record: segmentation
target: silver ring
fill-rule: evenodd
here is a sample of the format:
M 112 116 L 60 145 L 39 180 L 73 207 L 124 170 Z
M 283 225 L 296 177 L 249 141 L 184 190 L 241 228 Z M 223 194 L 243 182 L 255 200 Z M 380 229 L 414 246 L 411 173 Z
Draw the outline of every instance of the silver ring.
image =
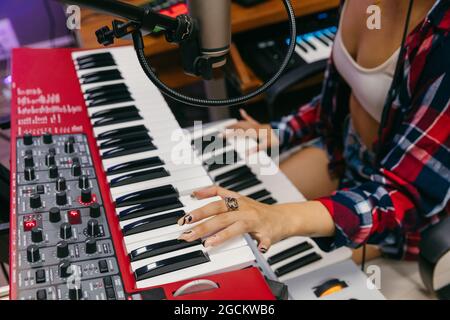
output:
M 239 209 L 238 200 L 236 198 L 230 197 L 225 197 L 225 199 L 224 200 L 227 207 L 228 211 L 237 211 Z

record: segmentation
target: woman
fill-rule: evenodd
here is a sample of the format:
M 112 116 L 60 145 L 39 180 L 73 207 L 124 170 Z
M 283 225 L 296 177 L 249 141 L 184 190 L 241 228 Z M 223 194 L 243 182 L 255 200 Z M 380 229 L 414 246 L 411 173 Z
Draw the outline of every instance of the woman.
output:
M 230 238 L 248 231 L 258 242 L 259 251 L 264 252 L 274 243 L 288 237 L 297 235 L 314 237 L 324 251 L 343 246 L 355 248 L 367 243 L 377 245 L 383 254 L 397 258 L 411 258 L 417 255 L 420 232 L 449 213 L 450 180 L 450 0 L 416 0 L 412 8 L 404 52 L 400 50 L 409 1 L 401 0 L 348 0 L 343 4 L 340 24 L 321 96 L 299 109 L 297 113 L 270 125 L 260 124 L 242 111 L 243 120 L 233 128 L 269 129 L 262 144 L 268 146 L 278 143 L 283 150 L 318 137 L 323 141 L 326 151 L 315 147 L 304 148 L 281 164 L 281 169 L 310 201 L 300 203 L 265 205 L 216 186 L 194 193 L 198 199 L 218 195 L 224 198 L 187 214 L 178 224 L 198 222 L 208 217 L 214 217 L 194 227 L 179 238 L 189 241 L 206 237 L 205 246 L 215 246 Z M 381 30 L 369 30 L 366 24 L 368 6 L 378 4 L 381 9 Z M 399 58 L 400 77 L 393 79 Z M 277 129 L 279 141 L 276 134 L 270 128 Z M 388 96 L 392 84 L 392 96 Z

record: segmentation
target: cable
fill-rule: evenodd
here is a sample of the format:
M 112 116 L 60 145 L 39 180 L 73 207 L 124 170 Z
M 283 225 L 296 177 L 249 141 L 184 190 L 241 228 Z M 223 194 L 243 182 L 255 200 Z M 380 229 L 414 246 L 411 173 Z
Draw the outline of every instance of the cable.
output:
M 53 12 L 49 4 L 48 0 L 43 0 L 44 7 L 46 11 L 49 21 L 49 39 L 51 43 L 51 47 L 54 48 L 55 46 L 55 37 L 56 39 L 55 31 L 56 25 L 55 18 L 53 14 Z
M 216 107 L 233 106 L 241 104 L 257 96 L 265 91 L 277 81 L 285 70 L 289 63 L 295 50 L 296 44 L 296 25 L 295 14 L 290 0 L 282 0 L 288 15 L 289 20 L 290 40 L 288 51 L 282 64 L 280 69 L 276 72 L 274 76 L 256 90 L 246 95 L 240 97 L 228 99 L 221 99 L 215 100 L 203 99 L 191 97 L 181 94 L 170 88 L 159 79 L 146 59 L 144 51 L 144 46 L 141 31 L 135 31 L 132 35 L 136 53 L 141 66 L 148 77 L 162 93 L 179 102 L 189 105 L 199 107 Z
M 395 89 L 402 75 L 401 69 L 404 63 L 404 56 L 406 52 L 406 42 L 412 11 L 414 4 L 414 0 L 410 0 L 409 4 L 406 18 L 404 31 L 402 37 L 401 47 L 397 64 L 395 70 L 392 83 L 387 96 L 388 97 L 386 101 L 392 104 L 393 99 L 395 95 L 396 91 Z M 385 123 L 387 117 L 389 113 L 386 105 L 383 110 L 381 123 Z M 383 129 L 381 125 L 378 133 L 381 137 L 383 134 Z M 381 155 L 381 153 L 378 154 Z

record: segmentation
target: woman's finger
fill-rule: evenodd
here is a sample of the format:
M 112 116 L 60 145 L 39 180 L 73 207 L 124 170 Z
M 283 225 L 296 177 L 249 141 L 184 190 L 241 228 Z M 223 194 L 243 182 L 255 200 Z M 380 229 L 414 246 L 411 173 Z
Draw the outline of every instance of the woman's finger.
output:
M 234 223 L 237 219 L 237 212 L 231 212 L 226 214 L 216 216 L 202 223 L 197 225 L 192 229 L 187 231 L 180 235 L 178 239 L 183 240 L 190 242 L 204 237 L 212 235 Z
M 197 222 L 209 217 L 223 213 L 227 212 L 227 208 L 223 199 L 219 201 L 215 201 L 204 206 L 200 208 L 196 209 L 185 215 L 185 216 L 178 220 L 178 223 L 180 226 Z
M 195 191 L 193 192 L 193 196 L 198 199 L 204 199 L 216 196 L 219 196 L 223 198 L 227 197 L 231 197 L 238 198 L 241 196 L 237 193 L 218 186 L 214 185 L 214 186 L 209 187 Z
M 204 241 L 204 246 L 207 247 L 213 247 L 221 244 L 227 241 L 228 240 L 243 234 L 246 233 L 245 226 L 241 221 L 237 221 L 230 225 L 228 227 L 209 237 Z

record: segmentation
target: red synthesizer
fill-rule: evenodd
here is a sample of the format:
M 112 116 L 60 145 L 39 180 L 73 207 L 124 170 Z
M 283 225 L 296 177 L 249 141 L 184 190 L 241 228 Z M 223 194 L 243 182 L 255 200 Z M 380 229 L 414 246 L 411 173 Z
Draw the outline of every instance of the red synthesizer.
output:
M 190 141 L 173 141 L 170 135 L 180 127 L 159 91 L 148 81 L 135 58 L 131 47 L 106 50 L 76 51 L 68 49 L 15 49 L 12 58 L 11 153 L 11 218 L 10 251 L 11 299 L 63 300 L 98 299 L 274 299 L 271 291 L 254 262 L 255 258 L 244 238 L 239 238 L 214 249 L 205 249 L 200 241 L 188 243 L 176 239 L 187 227 L 179 227 L 176 222 L 188 211 L 218 199 L 194 200 L 189 195 L 194 189 L 213 184 L 201 164 L 177 163 L 171 152 L 174 146 L 187 151 L 192 147 Z

